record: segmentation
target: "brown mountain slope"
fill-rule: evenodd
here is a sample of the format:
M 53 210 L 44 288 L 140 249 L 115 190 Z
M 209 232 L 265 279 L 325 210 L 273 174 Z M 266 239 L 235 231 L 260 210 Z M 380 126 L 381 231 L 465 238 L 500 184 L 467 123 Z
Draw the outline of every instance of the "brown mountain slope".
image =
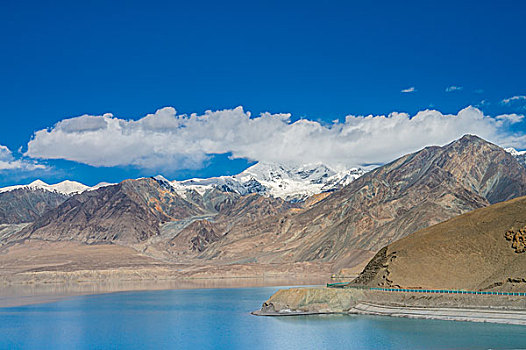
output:
M 55 208 L 64 202 L 69 197 L 61 193 L 48 191 L 40 189 L 32 189 L 23 188 L 0 193 L 0 224 L 14 224 L 25 223 L 34 221 L 47 211 Z
M 376 251 L 385 245 L 418 230 L 432 225 L 477 208 L 486 206 L 493 202 L 504 200 L 526 194 L 526 170 L 509 154 L 499 147 L 474 136 L 468 135 L 443 147 L 430 147 L 406 156 L 366 174 L 347 186 L 299 213 L 290 212 L 279 219 L 257 223 L 248 226 L 234 227 L 224 238 L 213 243 L 207 248 L 203 257 L 212 259 L 223 258 L 227 259 L 255 257 L 259 261 L 271 262 L 290 261 L 339 261 L 352 260 L 353 255 L 364 250 Z
M 526 196 L 505 202 L 500 203 L 459 216 L 440 224 L 424 229 L 391 244 L 381 250 L 371 261 L 353 284 L 364 284 L 370 286 L 384 286 L 410 288 L 526 291 L 526 253 L 523 248 L 526 243 L 526 230 L 520 231 L 526 224 Z
M 138 180 L 127 180 L 117 185 L 104 187 L 94 191 L 90 191 L 74 196 L 55 209 L 47 212 L 33 224 L 22 231 L 17 238 L 25 238 L 61 241 L 102 242 L 110 242 L 117 241 L 125 243 L 134 243 L 144 241 L 159 234 L 161 222 L 176 220 L 195 215 L 203 214 L 204 210 L 198 206 L 181 198 L 173 191 L 163 186 L 153 179 L 140 179 Z
M 268 224 L 279 221 L 283 214 L 294 208 L 298 208 L 300 205 L 287 202 L 278 198 L 266 197 L 256 194 L 250 194 L 238 198 L 235 204 L 219 212 L 212 220 L 208 219 L 196 220 L 178 232 L 173 234 L 172 237 L 165 246 L 159 249 L 164 249 L 173 254 L 182 255 L 186 257 L 193 257 L 206 251 L 209 245 L 222 239 L 231 232 L 239 228 L 252 233 L 251 237 L 257 236 L 261 229 L 269 229 Z M 202 258 L 210 257 L 205 252 L 201 257 Z

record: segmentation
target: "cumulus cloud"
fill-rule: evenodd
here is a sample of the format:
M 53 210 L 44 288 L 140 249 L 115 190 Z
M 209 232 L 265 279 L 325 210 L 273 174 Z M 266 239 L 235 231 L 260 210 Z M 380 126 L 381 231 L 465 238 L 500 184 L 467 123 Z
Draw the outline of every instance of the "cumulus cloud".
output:
M 475 134 L 505 147 L 526 148 L 526 136 L 509 131 L 509 126 L 523 121 L 524 116 L 513 114 L 501 115 L 494 117 L 486 116 L 478 108 L 468 107 L 455 114 L 444 114 L 435 110 L 422 111 L 413 116 L 405 113 L 392 113 L 388 115 L 347 116 L 343 122 L 335 120 L 328 125 L 305 119 L 292 122 L 289 114 L 276 114 L 264 113 L 255 117 L 241 107 L 217 111 L 208 111 L 203 114 L 178 115 L 173 107 L 166 107 L 135 121 L 117 118 L 110 114 L 99 116 L 85 115 L 60 121 L 54 127 L 37 131 L 28 144 L 26 156 L 43 159 L 65 159 L 95 166 L 133 166 L 145 169 L 172 171 L 179 169 L 196 169 L 204 166 L 212 154 L 231 154 L 231 158 L 242 158 L 255 161 L 293 163 L 311 163 L 320 162 L 338 168 L 391 161 L 397 157 L 429 145 L 442 145 L 467 133 Z
M 0 145 L 0 171 L 7 170 L 30 170 L 28 171 L 39 169 L 45 169 L 45 165 L 37 164 L 36 162 L 23 159 L 15 159 L 15 158 L 7 146 Z
M 514 124 L 519 123 L 523 121 L 524 117 L 523 115 L 513 114 L 503 114 L 505 115 L 500 115 L 496 117 L 496 120 L 501 121 L 506 123 Z
M 526 100 L 526 95 L 520 95 L 516 96 L 513 96 L 502 100 L 501 102 L 504 104 L 510 104 L 510 103 L 515 101 Z
M 415 87 L 411 87 L 406 89 L 401 90 L 401 93 L 409 93 L 416 92 L 416 91 Z
M 446 92 L 452 92 L 459 91 L 463 90 L 463 87 L 461 86 L 450 86 L 445 89 Z

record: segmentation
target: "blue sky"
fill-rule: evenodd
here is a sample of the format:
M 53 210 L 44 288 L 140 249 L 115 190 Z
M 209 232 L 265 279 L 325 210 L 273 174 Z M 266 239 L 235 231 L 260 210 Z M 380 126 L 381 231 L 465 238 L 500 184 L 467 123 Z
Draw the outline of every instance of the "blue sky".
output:
M 233 110 L 240 105 L 256 120 L 261 113 L 291 113 L 289 118 L 267 132 L 294 129 L 286 134 L 296 138 L 298 127 L 290 126 L 299 119 L 315 121 L 323 128 L 331 128 L 335 120 L 344 123 L 347 115 L 388 115 L 392 112 L 406 112 L 411 120 L 420 110 L 435 109 L 446 115 L 455 115 L 468 106 L 477 107 L 485 116 L 512 115 L 504 125 L 478 125 L 473 132 L 504 144 L 522 148 L 525 123 L 520 117 L 526 110 L 526 64 L 525 28 L 526 3 L 518 1 L 418 1 L 401 3 L 390 1 L 335 1 L 324 4 L 318 1 L 216 2 L 103 1 L 42 3 L 38 2 L 3 1 L 0 5 L 0 119 L 0 144 L 9 149 L 9 154 L 4 150 L 4 162 L 12 165 L 0 171 L 0 185 L 26 183 L 38 177 L 52 183 L 69 177 L 92 185 L 100 181 L 119 181 L 126 178 L 162 173 L 171 179 L 237 173 L 255 161 L 288 161 L 257 150 L 262 141 L 255 146 L 234 138 L 226 145 L 202 146 L 212 141 L 206 139 L 192 145 L 196 152 L 160 152 L 151 160 L 147 152 L 156 153 L 163 143 L 150 144 L 143 154 L 132 157 L 121 155 L 141 148 L 140 135 L 151 135 L 151 128 L 139 135 L 129 146 L 106 155 L 102 149 L 116 145 L 100 143 L 96 135 L 79 143 L 61 138 L 55 124 L 66 119 L 87 114 L 95 116 L 111 113 L 113 120 L 137 120 L 164 107 L 173 106 L 178 112 L 165 118 L 194 113 L 202 117 L 207 110 Z M 321 145 L 349 154 L 353 161 L 346 162 L 328 153 L 313 155 L 309 148 L 297 156 L 299 160 L 331 162 L 347 166 L 384 160 L 375 156 L 382 148 L 358 156 L 366 142 L 339 147 L 320 140 L 335 133 L 324 129 L 314 149 Z M 225 131 L 212 122 L 195 129 L 196 133 L 217 132 L 216 145 Z M 313 130 L 309 137 L 296 145 L 287 143 L 271 151 L 282 153 L 309 143 Z M 428 143 L 440 143 L 457 136 L 454 132 L 439 137 L 431 131 Z M 417 149 L 423 140 L 409 143 L 386 157 Z M 48 128 L 51 133 L 36 137 L 34 149 L 28 152 L 28 143 L 36 132 Z M 157 142 L 186 141 L 174 131 Z M 76 154 L 71 149 L 92 146 L 94 155 Z M 75 136 L 97 131 L 76 128 L 87 120 L 76 121 Z M 424 122 L 418 126 L 424 135 L 429 129 Z M 252 132 L 244 129 L 235 130 L 237 122 L 231 121 L 234 132 Z M 472 131 L 462 122 L 458 132 Z M 233 112 L 227 118 L 246 118 Z M 364 127 L 367 134 L 376 124 Z M 98 156 L 116 158 L 102 161 Z M 385 147 L 397 143 L 393 138 Z M 387 130 L 397 130 L 390 123 Z

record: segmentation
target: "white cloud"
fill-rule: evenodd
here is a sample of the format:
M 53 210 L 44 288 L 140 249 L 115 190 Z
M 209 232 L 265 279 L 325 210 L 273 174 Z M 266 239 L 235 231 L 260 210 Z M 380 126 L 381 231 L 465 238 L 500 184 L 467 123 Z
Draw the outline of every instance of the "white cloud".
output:
M 446 92 L 452 92 L 459 91 L 463 90 L 463 87 L 461 86 L 450 86 L 445 89 Z
M 28 171 L 39 169 L 45 169 L 45 166 L 36 163 L 36 162 L 23 159 L 15 159 L 11 151 L 6 146 L 0 145 L 0 171 L 5 170 L 30 170 Z
M 524 120 L 524 116 L 523 115 L 511 114 L 503 114 L 505 115 L 500 115 L 495 118 L 499 121 L 506 122 L 507 122 L 511 124 L 514 124 L 522 122 Z
M 490 105 L 490 101 L 489 103 L 488 101 L 484 99 L 479 102 L 480 103 L 475 104 L 475 107 L 481 107 Z
M 385 116 L 347 116 L 344 122 L 335 121 L 328 125 L 305 119 L 291 122 L 289 114 L 272 114 L 266 113 L 253 117 L 241 107 L 228 110 L 208 111 L 201 115 L 177 115 L 175 109 L 167 107 L 136 121 L 116 118 L 109 114 L 101 116 L 82 116 L 61 121 L 52 128 L 37 131 L 28 145 L 27 156 L 48 159 L 65 159 L 97 166 L 122 166 L 131 165 L 145 169 L 170 170 L 202 167 L 211 154 L 231 153 L 233 158 L 243 158 L 256 161 L 298 163 L 322 162 L 335 167 L 346 167 L 372 163 L 382 163 L 429 145 L 444 144 L 467 133 L 476 134 L 488 140 L 507 147 L 526 148 L 526 137 L 508 132 L 509 123 L 518 123 L 524 119 L 521 115 L 503 115 L 493 118 L 472 107 L 465 108 L 455 115 L 444 114 L 435 110 L 420 111 L 414 116 L 395 112 Z
M 416 92 L 416 91 L 415 87 L 411 87 L 406 89 L 401 90 L 401 93 L 409 93 Z
M 513 96 L 502 100 L 501 102 L 504 104 L 508 104 L 514 101 L 525 100 L 526 100 L 526 95 L 520 95 L 516 96 Z

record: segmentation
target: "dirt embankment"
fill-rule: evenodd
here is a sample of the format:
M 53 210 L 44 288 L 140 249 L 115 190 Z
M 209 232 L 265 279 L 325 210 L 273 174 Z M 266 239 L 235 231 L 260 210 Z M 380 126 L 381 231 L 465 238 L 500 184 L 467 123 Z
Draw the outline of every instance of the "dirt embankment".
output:
M 419 293 L 398 293 L 358 289 L 304 288 L 293 288 L 276 292 L 270 299 L 263 303 L 262 308 L 253 313 L 257 315 L 269 316 L 345 313 L 350 314 L 363 314 L 418 318 L 451 320 L 526 325 L 526 299 L 522 297 L 473 295 L 435 295 Z

